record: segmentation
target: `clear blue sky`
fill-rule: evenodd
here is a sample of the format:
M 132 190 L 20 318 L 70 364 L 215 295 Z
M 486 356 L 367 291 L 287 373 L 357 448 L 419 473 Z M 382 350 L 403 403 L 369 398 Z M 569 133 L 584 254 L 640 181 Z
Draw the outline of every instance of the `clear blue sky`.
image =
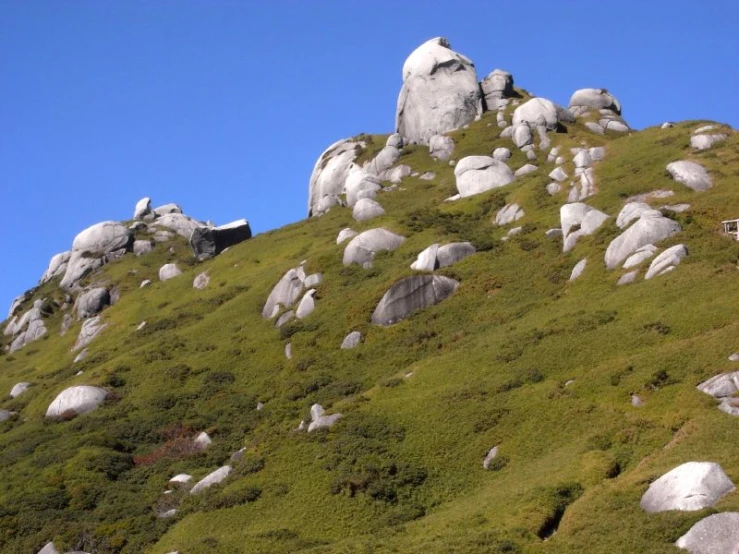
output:
M 0 0 L 0 311 L 2 319 L 12 298 L 37 283 L 53 253 L 69 249 L 75 234 L 97 221 L 129 219 L 137 199 L 150 195 L 155 205 L 176 201 L 192 217 L 222 223 L 246 216 L 257 233 L 299 220 L 306 215 L 308 180 L 317 156 L 333 141 L 362 132 L 392 132 L 403 61 L 416 46 L 434 36 L 446 36 L 455 49 L 475 61 L 479 79 L 498 66 L 513 73 L 516 84 L 564 105 L 577 87 L 608 87 L 621 101 L 627 121 L 636 129 L 670 120 L 715 119 L 739 127 L 738 33 L 739 9 L 736 0 L 595 2 L 591 1 L 406 1 L 150 0 Z

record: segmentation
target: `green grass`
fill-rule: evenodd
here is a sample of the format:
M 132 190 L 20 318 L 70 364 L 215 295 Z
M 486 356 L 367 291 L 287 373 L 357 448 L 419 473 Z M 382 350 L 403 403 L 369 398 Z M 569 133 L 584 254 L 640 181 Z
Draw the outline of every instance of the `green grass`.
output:
M 388 215 L 357 224 L 345 208 L 260 235 L 205 263 L 194 262 L 183 239 L 157 245 L 151 254 L 114 261 L 85 282 L 117 284 L 122 299 L 101 314 L 109 327 L 89 346 L 89 358 L 75 365 L 70 351 L 81 323 L 60 337 L 61 309 L 48 318 L 49 335 L 0 361 L 0 391 L 24 379 L 34 386 L 18 399 L 1 398 L 0 407 L 18 411 L 20 416 L 0 425 L 0 551 L 32 553 L 52 538 L 60 548 L 121 552 L 317 553 L 678 552 L 671 544 L 693 523 L 713 511 L 645 515 L 637 504 L 649 481 L 689 459 L 718 461 L 735 482 L 739 481 L 739 433 L 734 419 L 718 411 L 713 400 L 695 389 L 696 383 L 733 367 L 725 358 L 737 349 L 736 276 L 739 245 L 720 235 L 720 220 L 735 217 L 739 199 L 739 138 L 735 135 L 706 153 L 691 153 L 688 138 L 700 122 L 685 122 L 666 130 L 652 128 L 626 136 L 595 136 L 578 124 L 550 137 L 563 153 L 581 144 L 606 145 L 606 159 L 596 166 L 599 193 L 585 202 L 613 216 L 594 236 L 584 237 L 568 255 L 543 232 L 557 225 L 565 192 L 554 198 L 544 192 L 552 166 L 539 155 L 539 170 L 501 189 L 449 204 L 442 201 L 456 192 L 452 165 L 431 159 L 422 145 L 405 147 L 400 162 L 437 175 L 431 183 L 409 176 L 398 190 L 377 196 Z M 687 243 L 691 255 L 671 274 L 623 287 L 615 284 L 622 271 L 606 271 L 602 260 L 607 243 L 616 235 L 615 218 L 626 197 L 665 187 L 677 194 L 661 203 L 690 203 L 691 210 L 675 216 L 684 231 L 659 246 Z M 462 282 L 454 296 L 387 329 L 371 325 L 370 317 L 378 301 L 429 243 L 471 240 L 481 252 L 439 272 Z M 315 313 L 278 331 L 260 316 L 263 303 L 280 276 L 306 258 L 306 272 L 323 272 Z M 359 231 L 382 226 L 409 238 L 397 251 L 378 255 L 371 270 L 343 267 L 335 236 L 346 225 Z M 114 394 L 100 409 L 67 422 L 46 422 L 42 416 L 56 393 L 73 384 L 103 385 Z M 169 477 L 184 471 L 198 479 L 224 464 L 242 446 L 248 453 L 227 481 L 195 498 L 181 492 L 163 496 Z M 453 159 L 512 144 L 500 138 L 491 113 L 452 135 L 457 145 Z M 714 189 L 697 194 L 673 182 L 663 169 L 668 162 L 688 158 L 703 162 L 714 177 Z M 293 431 L 315 401 L 345 416 L 334 428 L 309 435 Z M 504 243 L 505 229 L 490 224 L 498 208 L 514 200 L 524 208 L 523 231 Z M 178 456 L 171 442 L 206 430 L 214 440 L 208 451 Z M 184 275 L 161 284 L 156 277 L 159 266 L 176 259 Z M 484 453 L 498 443 L 501 457 L 493 472 L 481 469 Z M 360 330 L 365 341 L 354 350 L 338 349 L 345 334 Z M 739 492 L 722 498 L 715 510 L 739 510 Z M 50 282 L 35 293 L 61 303 L 63 294 Z M 568 283 L 571 269 L 583 256 L 590 260 L 584 275 Z M 193 277 L 208 270 L 211 284 L 202 292 L 192 288 Z M 154 510 L 179 504 L 175 518 L 157 519 Z M 365 154 L 383 147 L 386 136 L 373 135 Z M 512 169 L 527 163 L 523 154 L 514 150 Z M 645 399 L 643 408 L 631 406 L 632 393 Z M 284 345 L 291 341 L 294 359 L 285 360 Z M 561 517 L 556 534 L 542 539 Z

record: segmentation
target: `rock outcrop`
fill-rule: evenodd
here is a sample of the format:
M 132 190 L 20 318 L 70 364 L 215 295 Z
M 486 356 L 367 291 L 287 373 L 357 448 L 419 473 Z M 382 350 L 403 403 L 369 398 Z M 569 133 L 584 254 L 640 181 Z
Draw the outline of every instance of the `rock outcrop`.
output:
M 417 259 L 410 267 L 415 270 L 420 271 L 432 271 L 436 269 L 449 266 L 477 252 L 472 244 L 468 242 L 462 242 L 460 243 L 452 243 L 445 245 L 434 244 L 428 247 L 418 255 Z
M 307 430 L 309 433 L 315 430 L 325 428 L 330 428 L 342 418 L 342 414 L 325 415 L 325 410 L 320 404 L 313 404 L 310 410 L 311 418 L 311 422 L 308 426 Z
M 437 304 L 447 298 L 456 291 L 459 285 L 458 281 L 447 277 L 436 275 L 418 275 L 400 280 L 387 291 L 377 306 L 372 316 L 372 323 L 385 326 L 394 324 L 407 317 L 414 312 Z
M 231 472 L 232 470 L 231 466 L 225 465 L 209 474 L 194 485 L 190 490 L 190 494 L 197 494 L 208 488 L 225 480 Z
M 99 387 L 81 385 L 67 388 L 59 394 L 49 406 L 46 413 L 46 418 L 63 418 L 65 419 L 90 412 L 96 408 L 104 401 L 108 394 L 106 390 Z
M 666 168 L 674 180 L 686 186 L 695 191 L 700 192 L 706 191 L 712 187 L 712 181 L 709 175 L 703 166 L 695 162 L 689 161 L 676 161 L 668 164 Z
M 675 546 L 687 550 L 692 554 L 734 554 L 739 552 L 739 512 L 728 512 L 709 515 L 695 524 L 682 536 L 676 541 Z
M 341 203 L 340 196 L 344 193 L 345 183 L 357 154 L 364 148 L 365 142 L 349 139 L 344 139 L 334 143 L 325 150 L 318 159 L 315 165 L 310 179 L 308 212 L 310 216 L 322 215 L 332 207 Z
M 343 258 L 343 265 L 348 266 L 352 264 L 359 264 L 366 268 L 371 267 L 374 258 L 377 252 L 384 251 L 391 251 L 395 250 L 405 242 L 406 238 L 383 228 L 376 228 L 364 232 L 356 236 L 349 242 L 344 251 Z
M 197 259 L 202 261 L 208 259 L 217 255 L 227 248 L 249 239 L 252 235 L 249 223 L 246 219 L 241 219 L 230 223 L 213 228 L 203 227 L 198 227 L 193 230 L 189 238 L 189 242 L 194 254 Z
M 426 144 L 432 136 L 453 130 L 471 122 L 482 113 L 482 96 L 474 65 L 471 60 L 452 50 L 448 41 L 443 38 L 434 38 L 419 46 L 406 60 L 403 67 L 403 85 L 397 102 L 396 123 L 396 131 L 407 140 Z
M 514 180 L 514 175 L 510 168 L 503 162 L 488 156 L 469 156 L 460 160 L 456 165 L 454 171 L 457 188 L 461 197 L 467 197 L 507 185 Z
M 652 483 L 642 497 L 640 504 L 641 508 L 647 512 L 653 513 L 671 510 L 690 511 L 700 510 L 712 506 L 723 496 L 734 490 L 734 486 L 719 464 L 711 462 L 688 462 L 677 467 L 662 476 Z
M 608 269 L 613 269 L 619 265 L 632 254 L 644 246 L 662 241 L 680 231 L 681 227 L 677 222 L 665 217 L 659 212 L 655 210 L 643 212 L 639 219 L 609 244 L 605 254 L 605 262 Z

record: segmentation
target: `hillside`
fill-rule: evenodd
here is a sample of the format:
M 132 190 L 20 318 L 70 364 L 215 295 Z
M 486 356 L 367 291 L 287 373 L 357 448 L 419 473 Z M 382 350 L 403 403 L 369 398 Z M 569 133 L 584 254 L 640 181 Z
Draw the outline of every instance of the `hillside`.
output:
M 473 64 L 457 53 L 428 70 L 421 46 L 404 65 L 397 134 L 363 135 L 332 145 L 318 161 L 309 186 L 309 219 L 250 238 L 217 239 L 244 225 L 215 230 L 178 213 L 153 215 L 144 201 L 135 218 L 119 225 L 132 231 L 100 260 L 82 246 L 69 255 L 90 270 L 71 277 L 70 262 L 16 305 L 5 325 L 0 371 L 0 499 L 0 552 L 35 553 L 53 540 L 52 552 L 129 553 L 512 553 L 678 553 L 673 543 L 710 514 L 739 512 L 739 493 L 731 487 L 701 509 L 644 510 L 640 503 L 651 482 L 686 462 L 716 462 L 733 484 L 739 482 L 739 434 L 729 378 L 717 399 L 696 387 L 714 376 L 739 370 L 729 357 L 739 349 L 737 269 L 739 242 L 723 232 L 722 221 L 739 218 L 739 134 L 718 122 L 688 121 L 636 131 L 628 128 L 617 100 L 603 90 L 596 94 L 601 108 L 576 103 L 553 112 L 500 72 L 479 83 L 463 75 Z M 101 388 L 105 398 L 80 411 L 68 407 L 47 418 L 47 410 L 60 392 L 78 384 Z M 461 119 L 431 121 L 414 91 L 430 89 Z M 678 182 L 666 167 L 676 161 L 694 161 L 705 169 L 711 185 Z M 19 320 L 36 307 L 46 332 L 9 352 L 20 333 Z M 382 228 L 406 240 L 367 238 L 363 244 L 336 238 L 347 227 L 357 233 Z M 470 243 L 446 265 L 436 248 L 413 265 L 431 244 Z M 81 331 L 95 316 L 104 328 L 85 347 L 73 351 Z M 224 466 L 226 478 L 194 495 L 189 487 Z M 95 289 L 107 290 L 108 300 L 81 310 L 80 295 Z M 195 228 L 213 248 L 196 258 L 189 242 Z M 160 267 L 175 262 L 182 274 L 160 281 Z M 151 250 L 134 255 L 134 240 L 147 242 L 159 231 Z M 394 299 L 382 299 L 395 284 L 415 276 Z M 376 201 L 385 213 L 360 221 L 354 217 L 374 211 Z M 341 348 L 349 333 L 362 335 L 352 348 Z M 180 473 L 193 476 L 187 484 L 169 482 Z M 192 283 L 203 272 L 210 278 L 202 289 Z M 30 384 L 20 395 L 8 395 L 17 383 Z M 636 225 L 648 239 L 634 247 Z M 162 217 L 177 222 L 162 234 Z M 528 162 L 537 167 L 513 177 Z

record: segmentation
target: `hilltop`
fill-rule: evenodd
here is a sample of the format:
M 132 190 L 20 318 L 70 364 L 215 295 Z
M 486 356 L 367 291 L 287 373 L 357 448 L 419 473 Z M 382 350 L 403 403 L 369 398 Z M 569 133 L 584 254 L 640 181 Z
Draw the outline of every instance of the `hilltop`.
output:
M 105 221 L 78 234 L 69 251 L 55 256 L 38 284 L 12 304 L 4 329 L 0 382 L 0 507 L 0 550 L 7 552 L 195 553 L 484 552 L 679 552 L 676 541 L 693 552 L 731 552 L 689 534 L 694 525 L 735 546 L 739 474 L 736 315 L 739 244 L 721 222 L 739 218 L 739 136 L 720 122 L 685 121 L 632 130 L 618 99 L 604 88 L 575 89 L 566 108 L 515 85 L 512 74 L 499 68 L 480 81 L 474 64 L 443 39 L 432 39 L 412 53 L 404 63 L 394 133 L 343 138 L 319 156 L 308 184 L 308 219 L 253 237 L 246 220 L 220 226 L 190 219 L 177 204 L 152 208 L 148 197 L 135 204 L 130 222 Z

